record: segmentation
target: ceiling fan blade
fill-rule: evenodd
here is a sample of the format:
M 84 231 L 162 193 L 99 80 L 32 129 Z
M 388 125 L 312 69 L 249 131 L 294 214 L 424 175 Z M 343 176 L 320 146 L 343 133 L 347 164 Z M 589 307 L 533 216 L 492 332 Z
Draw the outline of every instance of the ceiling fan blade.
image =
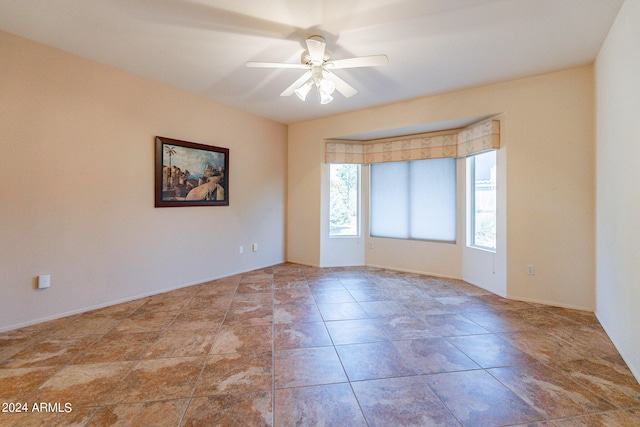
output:
M 264 62 L 250 61 L 246 63 L 246 67 L 253 68 L 273 68 L 296 69 L 309 69 L 310 67 L 309 65 L 305 64 L 278 63 L 274 62 Z
M 329 61 L 324 64 L 326 68 L 337 69 L 363 67 L 380 66 L 388 64 L 388 57 L 385 55 L 373 55 L 371 56 L 367 56 L 343 59 L 339 60 Z
M 295 90 L 296 89 L 301 86 L 312 77 L 312 72 L 309 70 L 286 89 L 279 95 L 282 96 L 289 96 L 293 94 Z
M 279 40 L 286 39 L 299 42 L 299 34 L 305 34 L 306 30 L 294 26 L 255 16 L 251 13 L 234 12 L 224 7 L 217 7 L 211 4 L 216 2 L 161 0 L 137 0 L 135 1 L 117 1 L 118 7 L 123 8 L 124 12 L 142 20 L 151 22 L 155 25 L 159 24 L 175 26 L 181 28 L 191 28 L 250 36 L 274 38 Z
M 340 78 L 334 74 L 327 70 L 323 70 L 323 76 L 328 79 L 334 82 L 337 90 L 344 96 L 348 98 L 356 94 L 357 90 Z
M 326 44 L 323 38 L 319 36 L 312 36 L 306 40 L 306 43 L 309 54 L 309 58 L 313 63 L 320 64 L 324 61 L 324 59 Z

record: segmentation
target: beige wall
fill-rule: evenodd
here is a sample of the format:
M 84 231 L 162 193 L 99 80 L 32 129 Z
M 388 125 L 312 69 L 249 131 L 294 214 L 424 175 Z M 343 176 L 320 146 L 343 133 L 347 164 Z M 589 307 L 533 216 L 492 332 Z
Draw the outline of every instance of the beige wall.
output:
M 327 221 L 322 195 L 329 190 L 323 166 L 323 139 L 366 132 L 501 113 L 501 120 L 508 132 L 503 135 L 504 153 L 500 156 L 506 163 L 506 179 L 501 188 L 507 188 L 504 210 L 508 212 L 506 238 L 498 267 L 506 280 L 508 297 L 592 310 L 595 306 L 594 193 L 594 160 L 593 71 L 590 65 L 560 72 L 405 102 L 297 124 L 289 126 L 288 260 L 320 265 L 323 256 L 320 250 Z M 464 235 L 459 235 L 457 245 L 375 239 L 374 249 L 366 248 L 365 263 L 456 277 L 463 274 L 464 256 Z M 528 264 L 536 265 L 536 276 L 528 276 L 525 271 Z
M 597 316 L 636 377 L 640 379 L 640 334 L 638 330 L 640 323 L 640 99 L 640 25 L 640 0 L 626 0 L 598 56 L 596 63 L 597 134 L 596 143 L 597 157 L 596 172 L 597 218 L 596 222 L 597 238 Z
M 320 266 L 320 243 L 319 239 L 320 227 L 320 185 L 321 163 L 317 160 L 323 156 L 323 147 L 313 137 L 309 138 L 305 135 L 304 130 L 296 126 L 288 126 L 289 141 L 296 141 L 296 144 L 288 144 L 288 158 L 295 161 L 288 161 L 288 168 L 287 193 L 288 197 L 287 216 L 287 261 L 308 265 Z
M 286 126 L 263 119 L 15 36 L 0 32 L 0 293 L 0 331 L 111 303 L 282 262 L 284 258 L 284 225 L 286 197 Z M 230 148 L 230 207 L 154 208 L 154 136 L 158 135 Z M 52 274 L 51 289 L 34 290 L 34 276 Z M 258 253 L 247 250 L 252 242 L 260 244 Z M 245 245 L 245 254 L 239 254 L 239 245 Z
M 0 173 L 1 291 L 0 328 L 9 328 L 283 261 L 286 235 L 288 261 L 324 266 L 335 259 L 327 251 L 340 250 L 341 242 L 325 240 L 328 183 L 323 155 L 324 138 L 500 113 L 503 126 L 504 189 L 508 186 L 504 203 L 508 218 L 499 268 L 506 279 L 508 297 L 589 309 L 594 309 L 593 69 L 589 66 L 291 125 L 287 127 L 4 33 L 0 33 L 0 118 L 0 142 L 4 161 Z M 230 207 L 153 209 L 153 138 L 155 134 L 231 148 Z M 465 270 L 464 235 L 459 235 L 458 245 L 376 239 L 374 248 L 344 240 L 345 252 L 368 263 L 455 277 L 473 274 Z M 32 289 L 35 275 L 52 273 L 52 289 L 40 291 Z M 238 254 L 238 246 L 259 242 L 260 252 Z M 526 276 L 526 264 L 536 264 L 536 276 Z

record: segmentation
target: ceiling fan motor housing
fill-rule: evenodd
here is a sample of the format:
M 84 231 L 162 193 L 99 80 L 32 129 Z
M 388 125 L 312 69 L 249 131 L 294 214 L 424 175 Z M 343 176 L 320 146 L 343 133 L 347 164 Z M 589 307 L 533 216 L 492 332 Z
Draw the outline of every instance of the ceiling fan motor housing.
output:
M 305 50 L 301 55 L 301 63 L 307 65 L 313 65 L 313 61 L 311 60 L 309 51 Z M 323 63 L 329 60 L 331 55 L 329 51 L 327 50 L 326 49 L 323 58 Z
M 325 62 L 329 60 L 330 56 L 330 51 L 326 49 L 326 43 L 324 37 L 317 35 L 312 35 L 306 40 L 312 40 L 323 44 L 324 51 L 323 56 L 322 63 L 314 64 L 310 54 L 309 50 L 305 50 L 301 55 L 301 63 L 307 65 L 321 65 Z

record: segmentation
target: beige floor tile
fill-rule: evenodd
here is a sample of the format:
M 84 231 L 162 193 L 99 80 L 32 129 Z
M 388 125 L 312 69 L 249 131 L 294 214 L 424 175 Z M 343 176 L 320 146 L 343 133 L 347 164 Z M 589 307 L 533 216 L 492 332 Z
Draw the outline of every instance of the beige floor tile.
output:
M 360 381 L 353 383 L 353 389 L 369 426 L 403 426 L 410 427 L 437 426 L 448 427 L 461 426 L 440 400 L 426 384 L 422 378 L 413 376 L 414 377 L 395 378 L 365 381 Z
M 98 409 L 98 407 L 74 408 L 65 408 L 64 403 L 60 406 L 58 402 L 52 402 L 53 407 L 46 409 L 42 408 L 40 412 L 33 410 L 33 403 L 30 402 L 30 408 L 29 412 L 23 413 L 16 413 L 2 414 L 0 417 L 0 425 L 8 427 L 80 427 L 84 426 L 88 423 L 92 416 Z
M 367 427 L 366 422 L 351 388 L 348 383 L 334 384 L 284 389 L 275 391 L 275 409 L 274 418 L 276 426 L 340 426 Z
M 437 374 L 424 377 L 426 382 L 462 425 L 480 425 L 491 426 L 521 424 L 539 421 L 544 419 L 539 413 L 511 391 L 485 371 L 476 370 L 471 371 Z
M 561 339 L 549 332 L 551 330 L 538 329 L 509 333 L 501 333 L 497 335 L 525 353 L 543 363 L 562 363 L 579 359 L 585 357 L 569 342 Z
M 185 427 L 206 426 L 241 426 L 252 427 L 273 426 L 273 420 L 271 392 L 266 392 L 243 393 L 225 394 L 194 398 L 191 401 L 181 426 Z
M 159 332 L 135 332 L 131 333 L 112 331 L 99 339 L 78 355 L 78 357 L 73 360 L 73 364 L 123 361 L 133 361 L 141 359 L 148 350 L 159 337 Z
M 51 338 L 40 340 L 36 340 L 19 352 L 10 357 L 0 364 L 0 367 L 5 368 L 65 365 L 79 355 L 79 354 L 100 337 L 96 335 L 85 335 L 72 338 Z
M 86 406 L 96 406 L 102 404 L 123 378 L 131 371 L 136 362 L 113 362 L 105 363 L 74 365 L 68 365 L 43 384 L 33 393 L 28 397 L 31 402 L 60 402 L 69 403 L 75 408 Z
M 258 325 L 254 326 L 250 325 L 234 324 L 230 326 L 222 326 L 215 337 L 215 341 L 211 350 L 211 354 L 246 352 L 264 353 L 272 351 L 272 325 Z
M 0 369 L 0 402 L 6 403 L 13 402 L 22 402 L 26 396 L 46 381 L 62 368 L 58 367 L 31 367 L 29 368 L 12 368 Z
M 152 402 L 112 405 L 107 405 L 100 408 L 91 419 L 87 426 L 123 426 L 121 427 L 136 426 L 173 427 L 178 425 L 186 409 L 188 403 L 188 399 L 173 400 Z
M 447 340 L 483 368 L 487 368 L 511 366 L 531 364 L 537 362 L 537 360 L 509 344 L 508 342 L 493 334 L 482 334 L 458 337 L 449 337 Z
M 112 392 L 108 399 L 107 403 L 130 403 L 154 401 L 164 399 L 178 399 L 190 397 L 203 367 L 205 359 L 196 357 L 182 357 L 176 358 L 145 360 L 139 362 L 129 374 L 120 383 L 119 387 Z
M 589 415 L 577 417 L 570 419 L 558 420 L 553 423 L 555 427 L 623 427 L 640 426 L 640 409 L 635 410 L 621 410 L 598 414 Z
M 328 346 L 333 345 L 324 322 L 310 322 L 308 323 L 294 323 L 276 324 L 274 327 L 274 348 L 277 350 L 294 348 Z
M 372 343 L 355 344 L 336 346 L 339 357 L 350 381 L 360 381 L 365 380 L 416 375 L 416 371 L 412 368 L 402 355 L 398 348 L 394 346 L 391 342 L 378 342 Z
M 338 345 L 362 343 L 385 341 L 389 340 L 388 333 L 377 324 L 375 319 L 361 319 L 357 320 L 351 320 L 335 321 L 325 322 L 334 345 Z
M 339 358 L 334 347 L 312 347 L 298 349 L 280 350 L 275 353 L 275 376 L 274 380 L 276 389 L 283 388 L 335 383 L 346 382 L 348 381 Z
M 640 386 L 629 369 L 619 355 L 601 358 L 581 359 L 563 364 L 558 367 L 573 380 L 594 393 L 604 398 L 619 408 L 627 408 L 636 406 L 640 406 Z
M 213 343 L 214 333 L 209 329 L 194 329 L 190 330 L 168 330 L 161 334 L 154 344 L 150 347 L 144 357 L 146 359 L 166 358 L 192 356 L 206 356 L 209 352 Z
M 492 369 L 488 372 L 512 390 L 547 419 L 556 419 L 570 417 L 588 413 L 605 412 L 616 408 L 601 397 L 574 382 L 561 371 L 541 364 L 531 365 Z
M 464 425 L 552 427 L 559 426 L 640 426 L 640 386 L 592 313 L 504 299 L 462 281 L 370 267 L 318 268 L 293 264 L 281 264 L 11 331 L 0 334 L 0 399 L 47 403 L 68 400 L 73 411 L 13 414 L 0 412 L 0 426 L 204 425 L 283 426 L 291 425 Z
M 235 353 L 215 354 L 208 357 L 194 394 L 196 396 L 203 396 L 228 393 L 239 393 L 259 391 L 271 391 L 273 382 L 272 369 L 272 356 L 271 352 L 257 354 L 245 352 L 247 353 Z
M 136 332 L 161 332 L 172 322 L 179 313 L 179 311 L 175 309 L 171 311 L 141 311 L 137 310 L 131 315 L 119 323 L 115 330 L 121 332 L 131 333 Z
M 393 343 L 400 351 L 409 364 L 420 374 L 428 374 L 479 369 L 481 368 L 466 355 L 454 346 L 444 338 L 429 338 L 427 339 L 393 341 Z

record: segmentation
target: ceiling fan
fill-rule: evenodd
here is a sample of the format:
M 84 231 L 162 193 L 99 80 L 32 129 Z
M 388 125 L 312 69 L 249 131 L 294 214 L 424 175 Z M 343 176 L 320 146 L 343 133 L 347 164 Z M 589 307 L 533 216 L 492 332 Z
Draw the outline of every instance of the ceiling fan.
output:
M 336 60 L 330 60 L 331 54 L 326 48 L 326 42 L 322 36 L 315 35 L 306 39 L 307 50 L 302 53 L 300 63 L 295 64 L 289 63 L 257 62 L 251 61 L 246 63 L 246 67 L 263 68 L 285 68 L 304 69 L 308 71 L 282 92 L 279 96 L 289 96 L 295 93 L 303 102 L 314 84 L 315 84 L 320 95 L 321 104 L 326 104 L 333 100 L 332 94 L 336 89 L 344 96 L 348 98 L 356 94 L 357 90 L 329 70 L 349 68 L 379 66 L 388 64 L 388 59 L 386 55 L 377 55 L 358 57 Z

